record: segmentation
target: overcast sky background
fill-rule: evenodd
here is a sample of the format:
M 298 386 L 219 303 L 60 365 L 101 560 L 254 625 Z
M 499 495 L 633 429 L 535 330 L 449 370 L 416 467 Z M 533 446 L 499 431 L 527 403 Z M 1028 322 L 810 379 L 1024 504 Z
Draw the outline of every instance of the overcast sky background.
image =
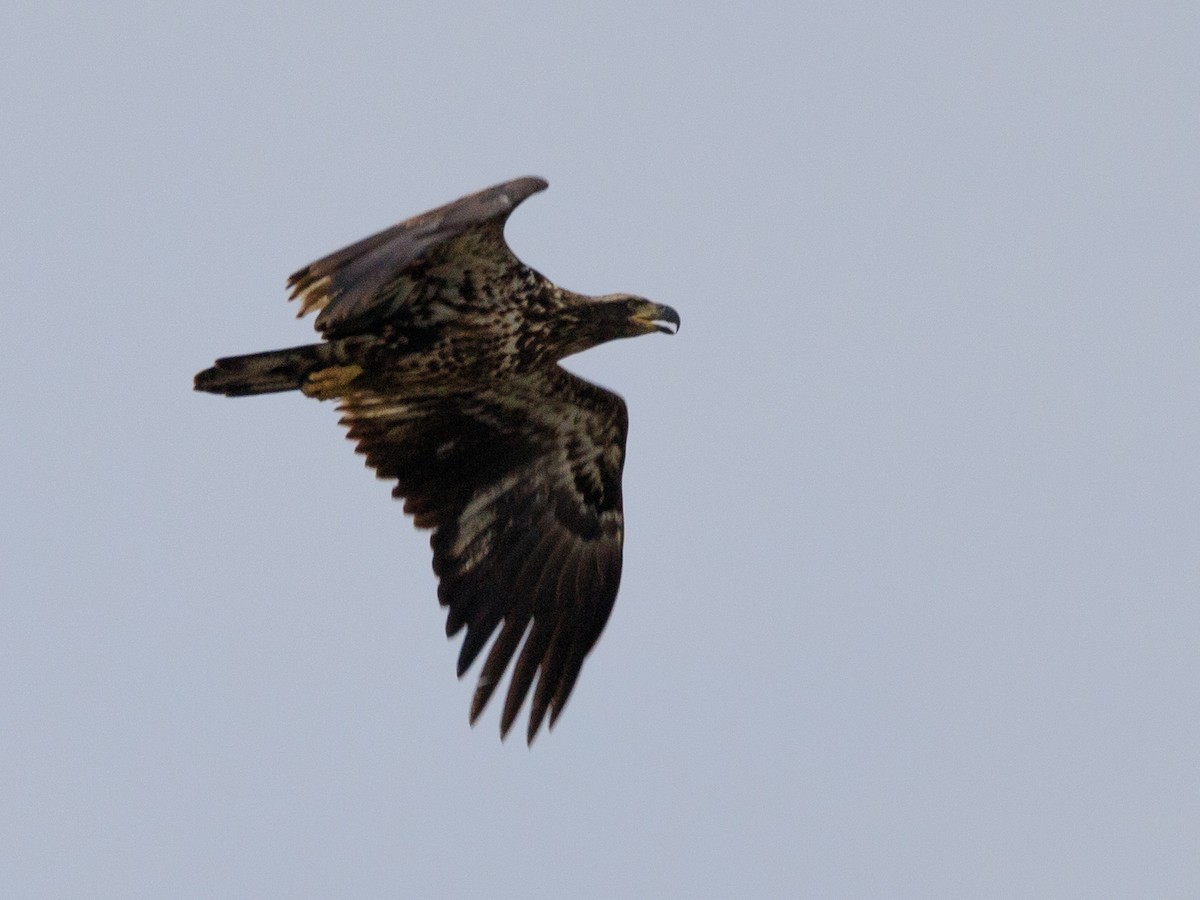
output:
M 266 4 L 234 3 L 15 4 L 0 15 L 0 244 L 4 266 L 0 463 L 0 895 L 8 897 L 1200 897 L 1200 163 L 1200 7 L 1187 3 L 691 4 Z M 333 407 L 288 394 L 234 401 L 191 392 L 191 376 L 218 356 L 308 343 L 312 331 L 285 302 L 284 278 L 299 266 L 393 222 L 501 180 L 529 173 L 552 182 L 510 221 L 509 240 L 525 261 L 576 291 L 642 293 L 681 311 L 680 335 L 618 342 L 572 360 L 570 368 L 622 393 L 629 403 L 626 566 L 620 599 L 562 720 L 532 746 L 498 739 L 498 709 L 467 727 L 472 679 L 454 679 L 457 642 L 446 641 L 426 544 L 341 434 Z

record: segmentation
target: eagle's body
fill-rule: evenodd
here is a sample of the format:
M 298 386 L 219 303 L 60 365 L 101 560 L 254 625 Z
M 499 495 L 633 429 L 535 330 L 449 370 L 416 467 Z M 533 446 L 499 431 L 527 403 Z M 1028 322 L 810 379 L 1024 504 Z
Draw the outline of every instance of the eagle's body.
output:
M 547 712 L 553 725 L 612 609 L 620 577 L 623 530 L 621 485 L 628 414 L 621 398 L 560 368 L 559 359 L 611 339 L 667 329 L 680 321 L 673 310 L 630 295 L 587 297 L 563 290 L 517 260 L 503 240 L 504 221 L 518 203 L 547 184 L 529 177 L 497 186 L 394 226 L 297 271 L 289 282 L 304 314 L 315 309 L 322 343 L 225 359 L 196 376 L 196 389 L 234 396 L 298 389 L 318 399 L 339 398 L 349 434 L 379 477 L 398 481 L 393 491 L 418 527 L 431 528 L 440 603 L 448 608 L 447 634 L 467 628 L 458 667 L 461 677 L 494 633 L 500 631 L 483 666 L 471 711 L 473 723 L 521 644 L 500 725 L 506 734 L 537 676 L 528 732 L 531 741 Z

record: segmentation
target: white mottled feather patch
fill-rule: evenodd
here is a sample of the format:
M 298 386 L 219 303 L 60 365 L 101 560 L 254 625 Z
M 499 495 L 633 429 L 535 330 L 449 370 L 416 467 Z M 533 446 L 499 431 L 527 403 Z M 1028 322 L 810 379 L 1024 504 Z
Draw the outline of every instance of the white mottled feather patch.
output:
M 495 522 L 496 514 L 493 504 L 501 496 L 509 492 L 521 482 L 524 473 L 517 472 L 509 474 L 499 481 L 477 492 L 466 505 L 458 519 L 458 532 L 450 553 L 455 557 L 461 557 L 483 531 L 491 527 Z M 477 552 L 471 556 L 481 557 L 486 554 Z

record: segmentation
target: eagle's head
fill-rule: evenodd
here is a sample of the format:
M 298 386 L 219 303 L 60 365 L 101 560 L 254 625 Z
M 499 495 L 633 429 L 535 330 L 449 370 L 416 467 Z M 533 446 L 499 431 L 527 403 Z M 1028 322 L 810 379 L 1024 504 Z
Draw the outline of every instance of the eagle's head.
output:
M 597 299 L 613 303 L 620 312 L 615 315 L 626 324 L 621 333 L 614 337 L 629 337 L 656 331 L 668 334 L 675 334 L 680 326 L 680 319 L 676 311 L 671 307 L 653 302 L 638 296 L 622 294 Z

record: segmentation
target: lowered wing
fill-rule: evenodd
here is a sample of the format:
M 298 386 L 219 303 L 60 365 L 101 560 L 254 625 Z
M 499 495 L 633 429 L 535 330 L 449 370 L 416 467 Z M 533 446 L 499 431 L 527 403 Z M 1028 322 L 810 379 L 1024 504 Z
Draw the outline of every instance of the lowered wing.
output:
M 490 386 L 392 396 L 363 391 L 348 395 L 341 406 L 351 439 L 380 477 L 398 480 L 393 492 L 419 527 L 435 529 L 431 539 L 441 604 L 448 608 L 447 635 L 466 629 L 458 664 L 460 678 L 498 631 L 480 673 L 470 715 L 473 724 L 515 657 L 501 721 L 502 737 L 509 730 L 532 687 L 533 695 L 527 738 L 531 742 L 548 712 L 551 727 L 568 700 L 585 658 L 608 620 L 620 583 L 623 537 L 621 482 L 628 419 L 623 399 L 556 367 Z

